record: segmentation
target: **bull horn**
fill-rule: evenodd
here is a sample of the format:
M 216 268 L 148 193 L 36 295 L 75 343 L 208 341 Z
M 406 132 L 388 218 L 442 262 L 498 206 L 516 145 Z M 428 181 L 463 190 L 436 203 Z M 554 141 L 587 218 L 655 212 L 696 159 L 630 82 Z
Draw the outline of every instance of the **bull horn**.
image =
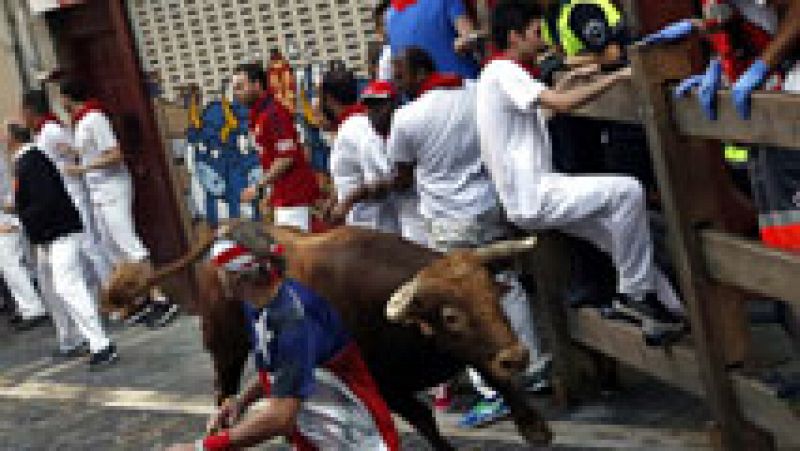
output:
M 420 283 L 419 276 L 415 276 L 414 278 L 404 284 L 394 292 L 387 304 L 386 309 L 386 315 L 390 322 L 400 322 L 407 312 L 409 307 L 412 303 Z
M 508 240 L 502 241 L 476 249 L 475 252 L 478 257 L 487 262 L 510 257 L 528 252 L 536 247 L 538 239 L 535 235 L 527 238 L 519 240 Z

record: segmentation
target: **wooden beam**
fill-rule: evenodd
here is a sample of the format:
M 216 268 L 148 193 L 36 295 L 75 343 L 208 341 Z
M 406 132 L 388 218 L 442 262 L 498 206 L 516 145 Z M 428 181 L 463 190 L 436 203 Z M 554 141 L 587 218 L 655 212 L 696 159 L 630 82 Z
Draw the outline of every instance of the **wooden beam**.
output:
M 642 112 L 637 101 L 632 85 L 630 81 L 626 81 L 618 84 L 589 104 L 571 113 L 571 115 L 597 119 L 602 119 L 620 122 L 635 123 L 641 123 Z
M 700 232 L 702 246 L 707 270 L 712 278 L 721 283 L 728 284 L 750 291 L 791 302 L 796 306 L 800 306 L 800 255 L 768 248 L 757 242 L 747 240 L 716 230 L 705 230 Z
M 800 149 L 800 95 L 784 93 L 755 92 L 752 97 L 752 114 L 750 120 L 743 120 L 738 117 L 732 103 L 730 91 L 724 89 L 718 93 L 717 107 L 719 120 L 714 121 L 708 120 L 702 111 L 695 96 L 673 100 L 672 105 L 672 113 L 680 134 L 687 136 L 748 144 L 759 144 L 776 146 L 794 150 Z
M 646 346 L 640 330 L 637 326 L 621 321 L 604 320 L 595 309 L 580 309 L 570 315 L 570 332 L 574 341 L 590 349 L 597 351 L 641 372 L 652 376 L 672 386 L 676 387 L 700 397 L 704 397 L 704 391 L 700 378 L 695 351 L 685 343 L 667 348 Z
M 696 352 L 686 342 L 667 348 L 646 346 L 642 338 L 640 328 L 627 322 L 604 320 L 595 309 L 582 309 L 570 313 L 570 333 L 574 342 L 610 357 L 623 364 L 649 375 L 670 385 L 702 398 L 706 396 L 700 375 Z M 800 417 L 788 402 L 778 398 L 774 390 L 760 382 L 748 378 L 738 373 L 731 373 L 734 388 L 745 419 L 774 434 L 781 445 L 791 447 L 800 445 Z

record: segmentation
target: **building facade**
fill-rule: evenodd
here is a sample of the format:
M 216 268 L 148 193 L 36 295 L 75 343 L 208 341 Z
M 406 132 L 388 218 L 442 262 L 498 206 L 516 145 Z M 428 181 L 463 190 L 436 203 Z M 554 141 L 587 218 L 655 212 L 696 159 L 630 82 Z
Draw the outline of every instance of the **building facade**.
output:
M 367 47 L 374 34 L 371 0 L 127 0 L 129 15 L 144 70 L 158 80 L 166 98 L 177 99 L 179 87 L 195 84 L 200 87 L 205 95 L 212 97 L 220 92 L 233 67 L 239 63 L 249 61 L 267 61 L 272 50 L 280 50 L 289 60 L 292 65 L 305 65 L 340 60 L 362 74 L 366 72 Z

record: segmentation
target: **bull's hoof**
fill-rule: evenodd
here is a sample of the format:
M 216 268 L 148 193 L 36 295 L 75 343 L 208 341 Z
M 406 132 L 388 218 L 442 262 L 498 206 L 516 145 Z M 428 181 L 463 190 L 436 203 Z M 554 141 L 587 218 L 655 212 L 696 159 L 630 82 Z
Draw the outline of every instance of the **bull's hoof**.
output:
M 531 446 L 546 446 L 550 445 L 553 439 L 553 433 L 544 421 L 539 423 L 523 425 L 517 425 L 518 432 Z

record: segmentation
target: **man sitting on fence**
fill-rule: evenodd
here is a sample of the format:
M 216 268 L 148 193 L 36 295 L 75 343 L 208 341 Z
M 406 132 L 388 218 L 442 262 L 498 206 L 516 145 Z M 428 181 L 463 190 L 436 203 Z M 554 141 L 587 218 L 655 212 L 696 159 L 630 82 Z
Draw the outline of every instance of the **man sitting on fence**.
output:
M 553 170 L 551 141 L 546 128 L 545 109 L 563 113 L 573 110 L 595 98 L 618 82 L 630 77 L 630 69 L 622 69 L 579 87 L 569 88 L 569 84 L 591 71 L 583 69 L 569 75 L 553 89 L 548 88 L 533 76 L 528 69 L 544 46 L 541 34 L 542 9 L 533 3 L 517 0 L 508 0 L 500 3 L 493 12 L 492 35 L 496 45 L 503 53 L 484 68 L 478 83 L 477 111 L 483 159 L 494 181 L 509 219 L 521 228 L 529 230 L 555 229 L 587 240 L 611 256 L 619 275 L 615 308 L 641 321 L 646 341 L 650 344 L 661 343 L 666 336 L 679 332 L 683 327 L 681 321 L 660 303 L 656 293 L 657 273 L 653 260 L 653 252 L 646 215 L 644 193 L 641 184 L 631 177 L 611 176 L 592 177 L 568 176 L 557 173 Z

